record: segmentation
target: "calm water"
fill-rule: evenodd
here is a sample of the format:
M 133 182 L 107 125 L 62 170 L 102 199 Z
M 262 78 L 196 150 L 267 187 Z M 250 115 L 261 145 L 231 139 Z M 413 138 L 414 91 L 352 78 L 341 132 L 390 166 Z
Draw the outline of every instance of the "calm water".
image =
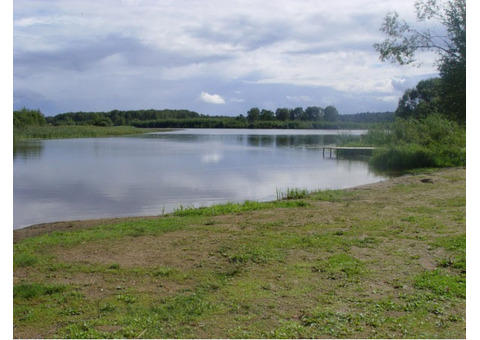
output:
M 383 176 L 373 173 L 365 162 L 323 158 L 321 150 L 313 147 L 334 143 L 338 135 L 346 132 L 319 130 L 222 130 L 199 129 L 141 135 L 133 137 L 49 140 L 21 143 L 14 148 L 13 172 L 13 215 L 14 229 L 45 222 L 110 217 L 148 215 L 157 215 L 180 207 L 203 206 L 230 201 L 259 200 L 275 200 L 277 191 L 289 188 L 326 189 L 344 188 L 384 180 Z

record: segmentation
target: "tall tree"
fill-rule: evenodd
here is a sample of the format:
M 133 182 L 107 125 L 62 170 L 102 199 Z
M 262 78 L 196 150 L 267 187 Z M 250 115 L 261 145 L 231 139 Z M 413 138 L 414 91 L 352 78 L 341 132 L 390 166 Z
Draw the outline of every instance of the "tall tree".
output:
M 333 106 L 327 106 L 324 111 L 324 117 L 325 121 L 333 122 L 337 121 L 338 117 L 339 117 L 339 113 L 335 107 Z
M 415 88 L 406 90 L 399 102 L 398 106 L 395 112 L 396 115 L 403 118 L 412 117 L 419 118 L 424 117 L 432 113 L 439 113 L 441 109 L 441 90 L 442 82 L 440 78 L 430 78 L 432 79 L 423 80 L 418 83 Z
M 293 120 L 298 120 L 303 116 L 304 112 L 304 111 L 302 107 L 298 107 L 290 111 L 290 119 Z
M 396 62 L 402 65 L 416 63 L 416 51 L 435 51 L 439 54 L 438 67 L 442 80 L 442 103 L 445 113 L 459 122 L 465 122 L 466 110 L 466 0 L 416 0 L 415 7 L 418 22 L 434 21 L 444 27 L 444 32 L 437 32 L 434 28 L 420 31 L 400 18 L 397 12 L 388 13 L 380 30 L 388 36 L 383 42 L 373 45 L 380 54 L 380 60 Z
M 253 108 L 251 108 L 247 113 L 247 118 L 249 122 L 253 122 L 259 119 L 260 115 L 260 111 L 259 108 L 255 107 Z
M 260 120 L 266 121 L 270 121 L 275 119 L 275 115 L 273 111 L 264 109 L 262 109 L 259 116 Z
M 285 121 L 289 119 L 290 117 L 290 109 L 286 108 L 277 108 L 276 112 L 275 113 L 276 119 L 280 121 Z
M 305 110 L 306 120 L 311 121 L 317 121 L 323 118 L 324 111 L 323 109 L 319 107 L 314 106 L 312 107 L 307 107 Z

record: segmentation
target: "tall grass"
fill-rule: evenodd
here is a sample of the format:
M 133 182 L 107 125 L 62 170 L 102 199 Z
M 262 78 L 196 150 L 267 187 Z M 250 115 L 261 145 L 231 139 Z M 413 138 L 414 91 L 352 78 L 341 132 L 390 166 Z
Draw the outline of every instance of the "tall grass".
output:
M 303 188 L 287 188 L 287 189 L 283 191 L 277 188 L 276 193 L 277 199 L 278 201 L 282 200 L 301 199 L 306 198 L 308 194 L 308 190 Z
M 361 140 L 362 144 L 380 147 L 373 155 L 370 161 L 373 166 L 380 170 L 403 170 L 426 167 L 462 166 L 466 164 L 466 129 L 438 114 L 432 114 L 420 120 L 414 119 L 404 119 L 398 118 L 391 126 L 380 126 L 370 130 Z
M 77 125 L 73 126 L 68 126 L 28 126 L 20 128 L 14 126 L 13 135 L 14 142 L 19 141 L 33 139 L 51 139 L 74 138 L 85 138 L 117 136 L 146 133 L 152 131 L 158 131 L 158 129 L 142 129 L 130 126 L 98 127 L 100 126 L 81 126 Z

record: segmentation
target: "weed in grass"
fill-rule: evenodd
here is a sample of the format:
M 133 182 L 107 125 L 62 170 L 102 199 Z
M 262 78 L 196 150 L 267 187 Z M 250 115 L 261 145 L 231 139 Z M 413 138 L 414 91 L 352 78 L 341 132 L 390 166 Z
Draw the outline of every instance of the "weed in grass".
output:
M 283 258 L 279 252 L 270 248 L 266 248 L 250 246 L 245 246 L 240 249 L 236 250 L 238 252 L 230 253 L 224 253 L 230 263 L 237 264 L 246 264 L 247 262 L 251 262 L 257 264 L 264 264 L 273 261 L 281 261 Z
M 316 336 L 325 335 L 342 338 L 347 336 L 352 333 L 354 326 L 358 325 L 359 321 L 363 318 L 362 314 L 354 315 L 350 313 L 326 311 L 322 311 L 318 310 L 310 314 L 303 315 L 301 319 L 303 326 L 308 327 L 314 330 Z
M 344 190 L 319 190 L 321 191 L 316 191 L 311 194 L 311 198 L 315 200 L 321 201 L 332 202 L 339 202 L 344 200 L 354 195 L 353 194 L 352 192 L 348 192 Z
M 464 233 L 463 235 L 442 237 L 435 240 L 432 245 L 436 247 L 442 247 L 447 251 L 448 255 L 446 258 L 439 260 L 439 265 L 444 268 L 449 267 L 459 269 L 464 273 L 466 273 L 466 236 Z
M 177 271 L 173 268 L 167 267 L 157 267 L 159 268 L 155 268 L 153 272 L 153 275 L 157 277 L 168 277 L 174 274 Z
M 14 268 L 27 267 L 29 267 L 35 265 L 38 261 L 38 256 L 33 254 L 29 252 L 22 253 L 16 252 L 14 252 L 13 257 L 13 264 Z
M 145 227 L 141 226 L 134 226 L 130 229 L 132 230 L 126 235 L 134 237 L 139 237 L 145 235 L 147 232 Z
M 301 338 L 305 331 L 305 327 L 297 322 L 293 321 L 282 321 L 280 326 L 269 332 L 265 334 L 265 338 L 282 339 L 290 339 Z
M 311 269 L 315 272 L 319 272 L 326 273 L 329 278 L 335 279 L 339 277 L 345 276 L 349 278 L 360 275 L 365 271 L 364 267 L 363 262 L 350 255 L 344 253 L 340 253 L 332 256 L 326 261 L 322 260 L 315 266 Z
M 80 324 L 73 324 L 66 327 L 62 330 L 62 332 L 65 338 L 78 339 L 95 339 L 108 338 L 110 334 L 96 330 L 93 322 L 86 321 Z
M 99 309 L 99 314 L 106 314 L 115 312 L 117 309 L 117 307 L 111 304 L 107 303 L 100 305 Z
M 119 301 L 125 302 L 127 304 L 132 304 L 136 302 L 137 300 L 138 299 L 134 296 L 127 294 L 120 294 L 116 296 L 116 299 Z
M 196 317 L 200 316 L 209 311 L 214 309 L 214 306 L 206 300 L 205 296 L 200 292 L 194 292 L 188 295 L 180 294 L 163 300 L 162 302 L 151 307 L 151 312 L 153 312 L 158 319 L 171 322 L 180 322 L 191 321 Z
M 14 285 L 13 290 L 13 294 L 14 298 L 17 298 L 30 300 L 43 295 L 50 295 L 63 292 L 67 287 L 63 285 L 52 284 L 28 283 L 20 283 L 22 284 Z
M 415 287 L 421 289 L 430 291 L 436 295 L 448 298 L 456 297 L 461 298 L 466 298 L 466 278 L 459 276 L 452 276 L 437 269 L 432 271 L 427 271 L 415 277 Z

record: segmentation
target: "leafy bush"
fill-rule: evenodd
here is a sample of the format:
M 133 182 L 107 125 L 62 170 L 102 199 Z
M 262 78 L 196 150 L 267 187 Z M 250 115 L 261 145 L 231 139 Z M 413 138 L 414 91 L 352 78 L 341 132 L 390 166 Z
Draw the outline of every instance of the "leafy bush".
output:
M 46 120 L 43 114 L 38 110 L 31 110 L 23 108 L 19 111 L 13 111 L 13 126 L 16 128 L 23 128 L 29 126 L 42 126 L 46 124 Z
M 361 141 L 365 144 L 381 147 L 375 151 L 370 163 L 379 170 L 403 170 L 422 167 L 434 167 L 461 166 L 466 164 L 466 132 L 464 128 L 439 114 L 432 114 L 424 118 L 420 119 L 407 118 L 409 119 L 398 118 L 390 127 L 383 126 L 369 131 Z

